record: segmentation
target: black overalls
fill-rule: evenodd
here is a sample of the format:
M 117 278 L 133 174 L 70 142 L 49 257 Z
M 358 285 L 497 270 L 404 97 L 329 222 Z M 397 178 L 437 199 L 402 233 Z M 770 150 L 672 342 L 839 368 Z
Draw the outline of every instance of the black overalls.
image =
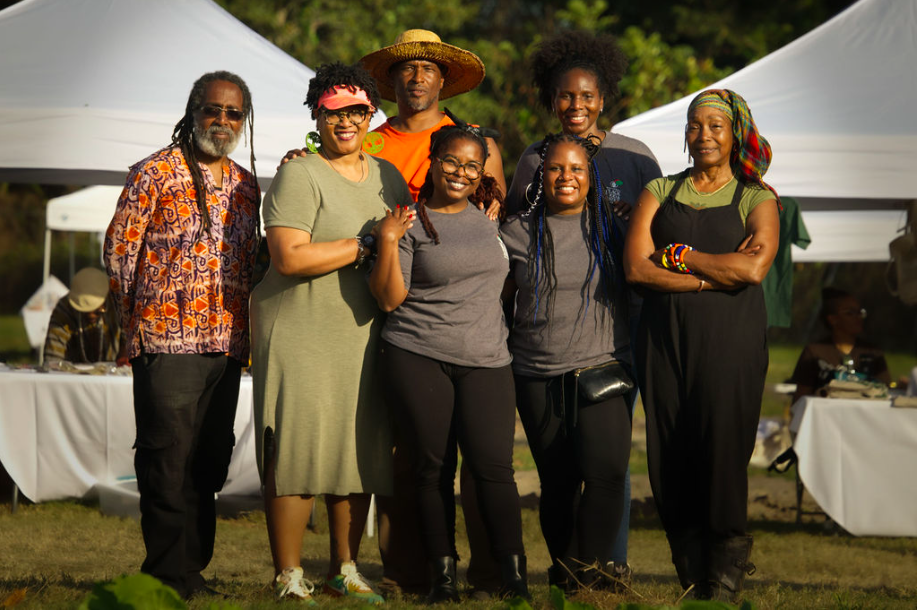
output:
M 747 516 L 747 465 L 753 451 L 768 360 L 766 341 L 766 313 L 762 288 L 756 285 L 735 290 L 674 293 L 646 291 L 635 354 L 646 417 L 649 475 L 657 507 L 671 543 L 689 534 L 708 543 L 746 534 Z M 731 205 L 698 210 L 675 200 L 675 195 L 687 176 L 685 172 L 663 202 L 652 223 L 651 234 L 656 249 L 674 242 L 684 243 L 710 255 L 734 252 L 747 234 L 738 209 L 744 186 L 739 181 Z

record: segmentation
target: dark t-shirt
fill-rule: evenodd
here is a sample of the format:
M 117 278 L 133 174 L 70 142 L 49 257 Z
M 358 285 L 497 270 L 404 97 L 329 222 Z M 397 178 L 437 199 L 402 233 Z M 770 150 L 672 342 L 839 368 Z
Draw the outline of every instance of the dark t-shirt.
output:
M 803 350 L 795 368 L 791 381 L 799 386 L 803 386 L 815 390 L 827 384 L 833 377 L 836 370 L 842 363 L 843 355 L 831 340 L 827 338 L 819 342 L 809 344 Z M 854 360 L 854 367 L 856 372 L 865 374 L 872 381 L 888 382 L 889 376 L 887 365 L 882 351 L 872 346 L 864 344 L 856 344 L 850 354 Z

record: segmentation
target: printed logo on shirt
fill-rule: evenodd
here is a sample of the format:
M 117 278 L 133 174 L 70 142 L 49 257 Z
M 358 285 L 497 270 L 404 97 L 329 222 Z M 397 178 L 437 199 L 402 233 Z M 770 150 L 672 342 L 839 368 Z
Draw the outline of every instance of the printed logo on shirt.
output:
M 379 153 L 383 150 L 385 144 L 383 136 L 377 132 L 368 132 L 364 139 L 362 147 L 363 151 L 371 155 L 375 155 Z
M 614 179 L 604 188 L 606 200 L 610 203 L 613 203 L 621 200 L 621 186 L 623 185 L 623 181 L 619 179 Z

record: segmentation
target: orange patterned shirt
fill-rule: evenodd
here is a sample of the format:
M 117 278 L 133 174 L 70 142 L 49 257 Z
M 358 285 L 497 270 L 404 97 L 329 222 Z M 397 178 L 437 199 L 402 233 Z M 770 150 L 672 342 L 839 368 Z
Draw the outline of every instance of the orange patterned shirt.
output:
M 258 220 L 259 191 L 252 174 L 231 160 L 224 163 L 222 189 L 215 188 L 213 176 L 207 167 L 200 164 L 207 192 L 208 208 L 212 223 L 209 234 L 203 230 L 190 171 L 179 148 L 162 149 L 133 166 L 106 234 L 104 256 L 112 290 L 120 305 L 122 325 L 128 345 L 128 358 L 139 356 L 141 352 L 181 354 L 225 353 L 247 364 L 249 351 L 249 296 L 252 288 L 254 263 L 258 245 Z

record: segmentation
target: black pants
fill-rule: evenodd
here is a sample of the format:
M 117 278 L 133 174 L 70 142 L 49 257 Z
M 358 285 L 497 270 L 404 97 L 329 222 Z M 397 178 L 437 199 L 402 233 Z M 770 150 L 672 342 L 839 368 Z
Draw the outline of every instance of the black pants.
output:
M 457 443 L 474 479 L 480 509 L 495 558 L 523 553 L 519 499 L 512 466 L 512 456 L 515 421 L 512 375 L 509 366 L 498 368 L 469 368 L 441 362 L 383 343 L 383 368 L 388 400 L 395 416 L 395 426 L 401 428 L 399 438 L 404 440 L 416 475 L 418 505 L 422 532 L 428 558 L 456 557 L 455 538 L 455 506 L 454 483 L 457 464 Z
M 561 560 L 572 570 L 581 565 L 568 559 L 573 558 L 585 563 L 606 562 L 618 531 L 624 510 L 622 499 L 631 446 L 631 421 L 627 395 L 592 404 L 580 398 L 575 423 L 570 420 L 574 406 L 575 383 L 571 376 L 540 378 L 514 375 L 518 409 L 540 477 L 540 521 L 544 537 L 553 561 Z
M 137 433 L 135 445 L 135 468 L 140 496 L 141 526 L 147 555 L 140 569 L 176 589 L 180 595 L 188 596 L 205 584 L 201 573 L 212 559 L 215 533 L 215 495 L 224 485 L 234 444 L 233 427 L 238 396 L 241 367 L 239 362 L 222 354 L 144 354 L 132 360 L 134 404 Z

